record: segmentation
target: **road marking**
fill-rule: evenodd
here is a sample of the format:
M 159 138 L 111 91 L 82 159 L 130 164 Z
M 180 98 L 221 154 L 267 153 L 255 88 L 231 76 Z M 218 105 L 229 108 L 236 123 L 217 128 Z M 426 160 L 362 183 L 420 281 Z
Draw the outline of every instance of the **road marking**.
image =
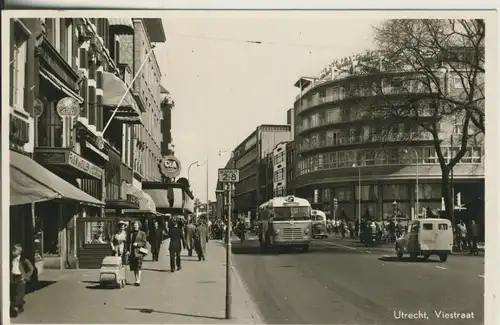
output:
M 332 245 L 334 245 L 335 246 L 344 248 L 352 250 L 357 250 L 357 248 L 348 246 L 335 243 L 328 242 L 330 243 L 327 244 Z
M 484 275 L 478 275 L 478 277 L 483 278 L 484 278 Z
M 368 250 L 365 250 L 366 253 L 370 253 L 371 255 L 372 252 Z
M 447 268 L 440 266 L 436 266 L 436 268 L 440 269 L 447 270 Z

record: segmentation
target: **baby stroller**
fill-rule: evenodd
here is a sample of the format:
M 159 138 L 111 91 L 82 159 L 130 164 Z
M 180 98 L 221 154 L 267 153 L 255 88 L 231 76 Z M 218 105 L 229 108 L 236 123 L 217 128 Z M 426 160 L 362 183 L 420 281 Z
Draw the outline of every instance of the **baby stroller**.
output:
M 105 287 L 112 286 L 120 289 L 124 287 L 126 283 L 126 272 L 125 267 L 122 262 L 122 256 L 106 256 L 103 260 L 101 264 L 100 273 L 100 278 L 99 282 L 101 287 Z

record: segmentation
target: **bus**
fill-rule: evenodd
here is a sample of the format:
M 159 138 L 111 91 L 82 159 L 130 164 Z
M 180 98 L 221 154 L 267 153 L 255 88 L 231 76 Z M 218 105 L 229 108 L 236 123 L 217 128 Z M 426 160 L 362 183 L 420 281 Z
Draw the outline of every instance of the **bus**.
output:
M 304 252 L 308 252 L 312 237 L 311 204 L 305 199 L 290 195 L 285 197 L 276 197 L 260 205 L 258 213 L 259 228 L 258 233 L 260 247 L 262 252 L 267 252 L 270 247 L 294 247 L 301 248 Z

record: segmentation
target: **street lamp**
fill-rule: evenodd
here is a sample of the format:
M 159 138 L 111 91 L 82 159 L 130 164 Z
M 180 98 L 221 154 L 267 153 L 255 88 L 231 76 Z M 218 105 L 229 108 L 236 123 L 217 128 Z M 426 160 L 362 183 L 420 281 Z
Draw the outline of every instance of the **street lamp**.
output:
M 195 161 L 191 163 L 188 168 L 188 181 L 190 181 L 190 170 L 192 166 L 196 165 L 198 167 L 200 166 L 199 161 Z
M 357 168 L 358 170 L 358 230 L 358 236 L 360 236 L 361 230 L 361 170 L 359 165 L 358 167 L 355 163 L 351 166 L 354 168 Z
M 393 204 L 393 211 L 394 219 L 394 223 L 397 224 L 397 213 L 398 211 L 397 206 L 398 204 L 396 200 L 394 200 L 392 204 Z
M 452 203 L 451 210 L 449 211 L 450 215 L 450 219 L 453 229 L 455 226 L 455 219 L 454 212 L 455 206 L 454 183 L 454 174 L 453 167 L 451 167 L 450 174 L 450 183 Z M 449 93 L 449 67 L 443 65 L 438 69 L 438 71 L 444 78 L 444 95 L 446 101 Z M 450 136 L 450 150 L 453 151 L 453 130 Z
M 418 153 L 415 148 L 412 148 L 413 151 L 416 157 L 416 199 L 415 208 L 417 216 L 420 210 L 419 209 L 419 158 Z M 407 155 L 408 153 L 408 149 L 405 149 L 404 151 Z

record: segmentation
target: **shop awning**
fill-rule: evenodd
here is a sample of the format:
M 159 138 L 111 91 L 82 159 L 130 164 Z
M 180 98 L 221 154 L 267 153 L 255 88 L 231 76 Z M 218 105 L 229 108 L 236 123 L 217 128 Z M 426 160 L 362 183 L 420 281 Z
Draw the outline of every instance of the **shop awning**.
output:
M 18 205 L 46 201 L 56 199 L 63 199 L 74 200 L 86 204 L 98 206 L 104 206 L 104 203 L 96 199 L 59 177 L 30 158 L 10 149 L 10 205 Z
M 133 214 L 137 213 L 141 214 L 146 213 L 157 214 L 156 205 L 154 201 L 151 196 L 144 192 L 144 191 L 137 188 L 130 184 L 125 184 L 127 194 L 133 195 L 139 198 L 139 210 L 133 209 L 128 209 L 121 211 L 125 214 Z
M 178 211 L 183 209 L 187 212 L 193 213 L 193 205 L 189 203 L 192 202 L 188 195 L 184 192 L 182 188 L 170 188 L 166 189 L 143 189 L 153 200 L 156 206 L 157 211 L 161 209 L 165 211 Z
M 109 114 L 112 114 L 113 110 L 118 106 L 124 94 L 126 94 L 124 99 L 119 107 L 117 112 L 114 117 L 114 119 L 127 124 L 142 124 L 141 116 L 141 112 L 138 107 L 132 94 L 128 89 L 128 86 L 118 77 L 112 73 L 104 71 L 103 74 L 103 106 L 109 108 Z
M 43 78 L 53 85 L 55 88 L 59 89 L 68 96 L 71 97 L 81 104 L 84 101 L 82 97 L 74 91 L 72 90 L 67 86 L 51 73 L 42 67 L 39 68 L 40 76 Z
M 110 28 L 112 28 L 117 34 L 126 35 L 133 35 L 134 33 L 134 27 L 132 19 L 128 18 L 109 18 L 109 22 Z

